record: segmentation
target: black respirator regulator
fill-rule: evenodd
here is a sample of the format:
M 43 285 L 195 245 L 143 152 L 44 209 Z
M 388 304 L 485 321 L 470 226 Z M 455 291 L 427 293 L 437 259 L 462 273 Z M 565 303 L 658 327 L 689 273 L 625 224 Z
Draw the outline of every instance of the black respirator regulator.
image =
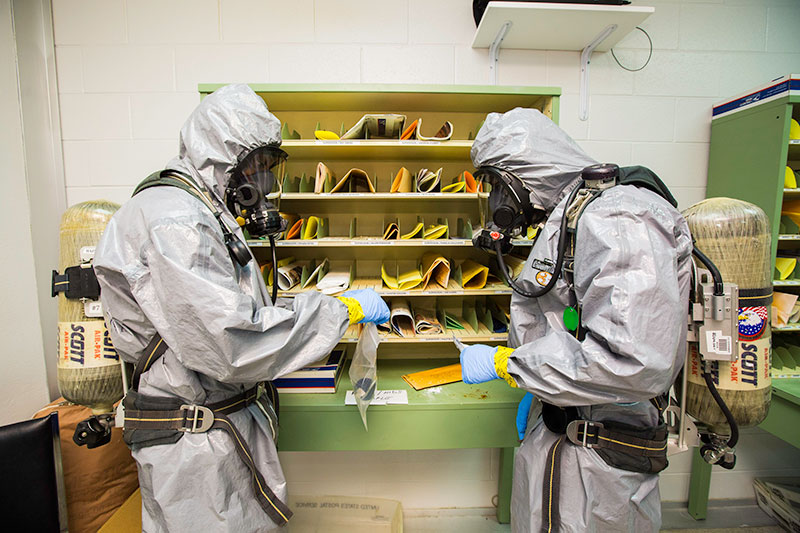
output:
M 503 254 L 509 253 L 512 247 L 511 239 L 525 233 L 528 228 L 541 222 L 547 217 L 544 207 L 532 204 L 530 198 L 530 193 L 519 178 L 511 172 L 497 167 L 489 166 L 482 166 L 475 173 L 476 180 L 486 182 L 491 185 L 491 192 L 489 198 L 489 209 L 492 214 L 491 220 L 487 223 L 485 228 L 473 237 L 473 245 L 478 248 L 489 251 L 496 251 L 498 243 Z
M 277 236 L 286 229 L 286 222 L 278 212 L 278 204 L 280 196 L 279 178 L 283 176 L 288 154 L 277 146 L 270 145 L 257 148 L 246 154 L 233 169 L 225 191 L 226 206 L 233 215 L 244 220 L 244 227 L 251 237 L 256 238 Z

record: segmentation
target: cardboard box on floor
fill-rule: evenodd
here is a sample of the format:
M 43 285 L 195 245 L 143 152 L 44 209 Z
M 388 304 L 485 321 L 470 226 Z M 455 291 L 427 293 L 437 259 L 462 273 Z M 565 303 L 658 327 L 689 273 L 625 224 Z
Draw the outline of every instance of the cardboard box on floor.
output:
M 785 478 L 762 478 L 754 480 L 754 487 L 757 501 L 760 508 L 779 523 L 786 531 L 800 531 L 800 478 L 783 477 Z

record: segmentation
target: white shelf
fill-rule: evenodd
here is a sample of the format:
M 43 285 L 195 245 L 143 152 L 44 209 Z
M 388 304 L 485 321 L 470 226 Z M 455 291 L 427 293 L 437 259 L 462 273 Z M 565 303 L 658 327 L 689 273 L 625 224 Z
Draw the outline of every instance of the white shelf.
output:
M 398 193 L 377 192 L 375 193 L 367 192 L 351 193 L 347 192 L 335 193 L 283 193 L 281 196 L 281 202 L 286 201 L 307 201 L 311 200 L 330 201 L 343 200 L 355 198 L 368 198 L 374 200 L 418 201 L 423 200 L 440 200 L 451 201 L 476 200 L 480 198 L 488 198 L 489 193 Z
M 654 7 L 637 6 L 577 5 L 557 3 L 523 2 L 490 2 L 477 29 L 472 44 L 472 48 L 487 48 L 491 46 L 501 27 L 507 21 L 513 22 L 502 43 L 502 48 L 546 50 L 564 50 L 577 51 L 582 50 L 609 25 L 616 24 L 617 29 L 594 49 L 601 52 L 607 51 L 633 30 L 655 11 Z
M 459 286 L 454 279 L 450 279 L 447 290 L 436 284 L 430 285 L 428 289 L 396 290 L 384 287 L 380 278 L 360 278 L 355 280 L 348 290 L 371 288 L 384 297 L 397 296 L 407 297 L 454 296 L 475 296 L 508 295 L 512 294 L 512 289 L 504 284 L 495 282 L 487 284 L 483 289 L 465 289 Z M 316 290 L 315 285 L 301 290 L 299 285 L 288 291 L 278 291 L 278 297 L 293 297 L 303 292 Z M 272 288 L 268 287 L 271 295 Z
M 800 287 L 800 280 L 773 280 L 773 287 Z
M 489 71 L 490 83 L 497 84 L 497 67 L 500 48 L 581 51 L 580 66 L 580 106 L 579 119 L 588 120 L 589 66 L 591 55 L 594 51 L 608 51 L 655 11 L 654 7 L 640 6 L 620 6 L 527 2 L 490 2 L 476 31 L 472 44 L 472 48 L 489 48 Z
M 409 160 L 426 159 L 449 160 L 469 160 L 472 140 L 426 141 L 374 140 L 349 140 L 327 141 L 301 139 L 303 140 L 283 140 L 282 147 L 292 159 L 347 160 L 366 159 L 375 160 L 388 159 Z
M 414 239 L 384 240 L 379 237 L 343 238 L 333 237 L 311 240 L 282 240 L 276 241 L 276 246 L 288 248 L 295 247 L 395 247 L 473 247 L 472 241 L 468 239 Z M 256 248 L 269 246 L 269 240 L 247 240 L 248 246 Z M 532 246 L 533 240 L 516 239 L 511 242 L 515 246 Z

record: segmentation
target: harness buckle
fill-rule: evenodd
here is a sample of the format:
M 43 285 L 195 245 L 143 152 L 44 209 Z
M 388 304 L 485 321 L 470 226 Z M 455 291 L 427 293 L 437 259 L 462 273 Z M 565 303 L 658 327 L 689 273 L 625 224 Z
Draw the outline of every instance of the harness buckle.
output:
M 188 411 L 186 417 L 187 421 L 191 421 L 191 427 L 179 427 L 179 431 L 194 433 L 199 433 L 206 432 L 212 427 L 215 418 L 213 412 L 207 407 L 199 405 L 193 405 L 185 404 L 180 407 L 181 411 Z
M 565 432 L 567 437 L 573 444 L 588 448 L 593 448 L 598 446 L 599 438 L 599 432 L 595 432 L 593 435 L 589 435 L 589 430 L 593 428 L 601 429 L 605 427 L 602 423 L 585 420 L 574 420 L 568 424 Z M 580 432 L 582 432 L 582 436 L 578 437 Z

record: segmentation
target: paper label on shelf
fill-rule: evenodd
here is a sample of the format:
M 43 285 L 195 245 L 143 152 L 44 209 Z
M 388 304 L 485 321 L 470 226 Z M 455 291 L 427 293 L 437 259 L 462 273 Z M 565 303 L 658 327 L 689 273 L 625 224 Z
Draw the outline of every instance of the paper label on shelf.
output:
M 737 342 L 738 360 L 730 362 L 724 361 L 714 361 L 707 364 L 713 381 L 719 390 L 750 391 L 762 389 L 771 385 L 770 365 L 771 357 L 771 339 L 767 337 L 756 340 L 741 340 Z M 688 381 L 705 387 L 705 381 L 702 375 L 702 365 L 697 343 L 689 343 Z
M 71 369 L 119 365 L 119 357 L 110 339 L 105 324 L 101 319 L 92 321 L 70 322 L 58 322 L 58 340 L 59 352 L 58 367 Z
M 724 355 L 731 355 L 732 351 L 732 340 L 730 336 L 723 336 L 721 330 L 706 331 L 706 339 L 708 350 L 715 354 Z
M 437 145 L 441 144 L 441 141 L 435 141 L 413 140 L 401 140 L 398 144 L 405 145 Z
M 311 240 L 297 240 L 295 241 L 282 241 L 286 243 L 284 246 L 318 246 L 319 242 Z
M 406 390 L 376 390 L 375 395 L 369 405 L 408 405 L 408 396 Z M 345 405 L 357 405 L 352 390 L 346 390 Z
M 372 240 L 354 240 L 351 245 L 358 246 L 384 246 L 389 245 L 390 241 Z
M 320 145 L 357 145 L 362 143 L 357 140 L 345 140 L 337 139 L 335 140 L 315 140 L 315 144 Z

